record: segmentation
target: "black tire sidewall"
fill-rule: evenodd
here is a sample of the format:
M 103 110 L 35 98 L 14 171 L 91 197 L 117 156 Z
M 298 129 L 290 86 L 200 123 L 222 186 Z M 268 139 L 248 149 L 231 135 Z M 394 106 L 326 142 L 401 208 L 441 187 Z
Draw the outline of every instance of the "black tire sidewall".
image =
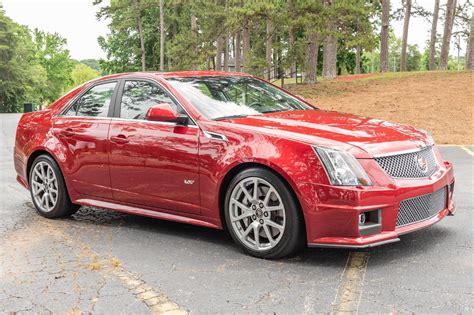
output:
M 302 235 L 304 230 L 302 217 L 300 207 L 290 187 L 278 176 L 272 172 L 263 168 L 250 168 L 239 173 L 232 179 L 227 188 L 224 207 L 226 225 L 233 240 L 243 248 L 245 252 L 255 257 L 271 259 L 275 259 L 287 256 L 293 254 L 304 245 Z M 233 229 L 230 218 L 229 207 L 229 203 L 232 192 L 238 183 L 249 177 L 258 177 L 272 184 L 279 194 L 284 205 L 285 211 L 285 230 L 279 243 L 274 247 L 265 251 L 256 251 L 243 244 Z

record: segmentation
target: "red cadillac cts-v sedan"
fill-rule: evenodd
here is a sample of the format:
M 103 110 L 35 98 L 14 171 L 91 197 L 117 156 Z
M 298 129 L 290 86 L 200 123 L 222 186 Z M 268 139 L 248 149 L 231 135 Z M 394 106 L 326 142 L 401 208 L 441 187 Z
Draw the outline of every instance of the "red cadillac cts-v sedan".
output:
M 129 73 L 107 76 L 84 84 L 59 99 L 46 110 L 24 114 L 18 125 L 14 158 L 18 181 L 29 190 L 38 213 L 49 219 L 73 215 L 81 205 L 85 205 L 219 229 L 227 229 L 235 241 L 249 254 L 265 258 L 279 258 L 293 253 L 303 246 L 364 248 L 398 241 L 400 235 L 429 226 L 454 213 L 453 193 L 454 181 L 452 165 L 441 158 L 431 136 L 427 132 L 411 127 L 379 120 L 317 109 L 299 97 L 257 78 L 245 74 L 197 71 L 165 73 Z

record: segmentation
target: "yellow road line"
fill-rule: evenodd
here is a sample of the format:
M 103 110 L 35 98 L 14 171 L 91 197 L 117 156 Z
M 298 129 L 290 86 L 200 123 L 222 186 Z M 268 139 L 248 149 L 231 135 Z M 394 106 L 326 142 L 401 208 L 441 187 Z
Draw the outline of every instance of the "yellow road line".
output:
M 450 144 L 436 144 L 436 146 L 441 147 L 458 147 L 462 145 Z
M 470 150 L 470 149 L 465 146 L 460 146 L 461 150 L 462 149 L 469 154 L 469 155 L 474 156 L 474 152 Z
M 119 266 L 110 266 L 105 270 L 120 280 L 134 296 L 139 301 L 145 304 L 153 314 L 182 315 L 187 314 L 186 310 L 181 309 L 179 305 L 173 302 L 161 292 L 148 285 L 136 275 Z
M 39 219 L 36 223 L 35 228 L 42 225 L 47 228 L 48 233 L 54 233 L 65 241 L 65 244 L 77 249 L 80 253 L 81 260 L 90 260 L 88 264 L 82 265 L 90 270 L 98 272 L 104 276 L 109 275 L 121 282 L 123 285 L 137 301 L 143 302 L 153 315 L 184 315 L 189 313 L 185 310 L 176 303 L 172 301 L 160 290 L 149 285 L 136 274 L 124 268 L 117 259 L 109 257 L 109 255 L 103 255 L 93 250 L 89 245 L 84 242 L 72 237 L 64 231 L 68 224 L 66 221 L 60 222 L 57 221 L 53 223 L 44 219 Z M 28 207 L 34 207 L 31 203 Z
M 368 252 L 350 252 L 342 277 L 340 285 L 334 301 L 332 307 L 330 314 L 338 314 L 357 313 L 361 297 L 369 256 Z
M 92 263 L 88 264 L 89 269 L 97 271 L 104 275 L 111 275 L 122 283 L 134 297 L 138 301 L 143 302 L 153 315 L 184 315 L 189 313 L 182 308 L 178 304 L 172 301 L 161 291 L 149 285 L 137 275 L 121 266 L 118 260 L 104 256 L 97 252 L 91 249 L 89 245 L 77 239 L 72 238 L 62 229 L 57 225 L 50 224 L 49 222 L 45 222 L 51 230 L 56 229 L 66 241 L 72 245 L 79 245 L 84 255 L 92 258 Z

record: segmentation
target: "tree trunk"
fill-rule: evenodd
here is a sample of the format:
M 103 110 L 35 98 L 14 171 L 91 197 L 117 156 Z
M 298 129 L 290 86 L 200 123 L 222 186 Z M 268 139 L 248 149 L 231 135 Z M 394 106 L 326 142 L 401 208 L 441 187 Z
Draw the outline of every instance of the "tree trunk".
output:
M 248 22 L 247 22 L 243 29 L 242 33 L 243 47 L 242 55 L 243 59 L 243 68 L 244 72 L 248 72 L 250 70 L 249 67 L 250 55 L 249 57 L 250 51 L 250 33 L 249 29 Z
M 317 82 L 317 72 L 318 54 L 319 48 L 317 35 L 315 31 L 312 31 L 307 38 L 306 60 L 305 63 L 305 72 L 304 83 L 312 84 Z
M 337 40 L 335 36 L 336 31 L 337 31 L 335 22 L 330 20 L 329 21 L 327 27 L 328 34 L 325 36 L 323 48 L 324 48 L 323 53 L 323 77 L 326 79 L 332 79 L 336 77 L 337 73 L 337 68 L 336 64 L 337 60 Z M 324 3 L 325 6 L 330 7 L 334 4 L 336 0 L 325 0 Z
M 137 27 L 139 35 L 140 42 L 141 58 L 141 63 L 142 71 L 146 71 L 145 49 L 144 38 L 142 21 L 141 16 L 141 12 L 139 0 L 135 0 L 134 2 L 135 6 L 136 19 Z
M 466 67 L 467 70 L 474 70 L 474 12 L 473 12 L 471 17 L 470 24 L 470 33 L 469 37 L 467 50 Z
M 160 71 L 164 71 L 164 51 L 165 40 L 165 36 L 164 9 L 164 0 L 160 0 L 159 4 L 160 14 Z
M 288 28 L 288 42 L 289 50 L 292 50 L 295 42 L 295 38 L 293 26 L 290 24 Z M 294 77 L 296 74 L 296 64 L 294 56 L 291 57 L 290 70 L 290 77 Z M 291 17 L 292 15 L 293 5 L 292 0 L 287 0 L 287 8 L 290 15 Z
M 235 35 L 235 48 L 234 46 L 235 52 L 234 54 L 235 58 L 235 72 L 241 72 L 241 31 L 239 30 Z
M 447 70 L 448 64 L 450 45 L 451 37 L 452 33 L 452 29 L 454 18 L 454 13 L 456 4 L 456 0 L 448 0 L 447 5 L 445 19 L 445 24 L 444 29 L 443 40 L 441 49 L 440 64 L 440 70 Z
M 390 8 L 390 0 L 382 0 L 382 16 L 381 37 L 380 60 L 380 66 L 381 72 L 386 72 L 389 70 L 388 55 L 389 30 Z
M 223 56 L 223 71 L 229 71 L 229 66 L 228 68 L 229 62 L 229 37 L 228 33 L 226 33 L 223 38 L 223 51 L 224 55 Z
M 354 69 L 355 74 L 360 74 L 361 72 L 361 46 L 359 45 L 356 46 L 355 67 L 355 71 Z
M 272 69 L 272 54 L 273 34 L 273 25 L 272 21 L 268 20 L 267 19 L 266 34 L 266 50 L 267 76 L 266 78 L 269 80 L 272 78 L 272 73 L 271 75 Z
M 223 42 L 222 37 L 223 36 L 219 35 L 216 40 L 216 53 L 215 70 L 218 71 L 222 71 L 222 53 L 223 49 L 222 44 Z
M 274 60 L 275 68 L 275 77 L 281 79 L 281 85 L 283 88 L 284 84 L 284 68 L 282 68 L 282 64 L 283 54 L 281 45 L 279 45 L 276 52 Z M 278 37 L 275 41 L 280 42 L 282 38 Z
M 406 0 L 406 8 L 404 20 L 403 35 L 402 40 L 402 44 L 400 60 L 400 71 L 406 71 L 407 69 L 406 61 L 407 57 L 407 43 L 409 27 L 409 23 L 411 15 L 412 1 L 410 0 Z
M 452 17 L 451 19 L 451 23 L 450 27 L 452 31 L 452 29 L 454 24 L 454 22 L 456 15 L 457 4 L 457 0 L 454 0 L 453 9 Z
M 436 43 L 437 33 L 437 27 L 439 12 L 439 8 L 440 0 L 435 0 L 435 4 L 433 13 L 433 17 L 431 30 L 431 34 L 429 52 L 429 60 L 428 69 L 431 70 L 435 70 Z
M 197 19 L 195 15 L 193 14 L 191 14 L 191 30 L 192 36 L 195 40 L 198 36 L 198 30 Z M 194 57 L 192 65 L 193 69 L 194 70 L 198 70 L 198 59 Z M 196 43 L 194 46 L 193 44 L 193 51 L 195 56 L 199 55 L 198 54 L 197 47 L 198 47 Z
M 334 35 L 327 35 L 324 40 L 323 61 L 323 77 L 326 79 L 332 79 L 336 77 L 337 73 L 337 69 L 336 65 L 337 59 L 337 41 Z

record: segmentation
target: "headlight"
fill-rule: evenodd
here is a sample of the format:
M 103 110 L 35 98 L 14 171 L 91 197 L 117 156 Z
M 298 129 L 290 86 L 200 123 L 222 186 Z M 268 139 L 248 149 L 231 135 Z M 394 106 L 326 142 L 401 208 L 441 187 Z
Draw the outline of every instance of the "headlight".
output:
M 355 158 L 350 153 L 342 151 L 318 147 L 313 147 L 323 164 L 330 180 L 333 185 L 340 186 L 353 186 L 362 185 L 367 186 L 372 185 L 368 176 Z

